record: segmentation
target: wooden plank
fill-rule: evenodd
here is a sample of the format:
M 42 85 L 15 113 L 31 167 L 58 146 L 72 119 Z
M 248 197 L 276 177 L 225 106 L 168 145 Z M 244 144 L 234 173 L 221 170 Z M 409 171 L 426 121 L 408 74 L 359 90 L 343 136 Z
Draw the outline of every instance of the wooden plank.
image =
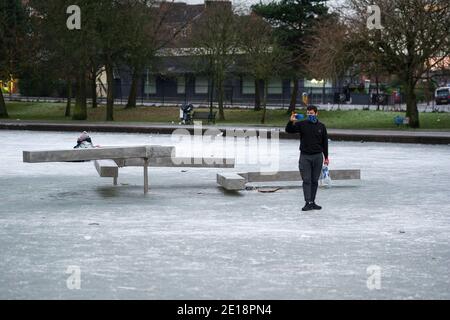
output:
M 171 166 L 178 167 L 185 167 L 208 168 L 235 168 L 235 158 L 216 158 L 212 157 L 208 158 L 204 158 L 182 157 L 176 157 L 171 159 L 170 158 Z
M 330 170 L 330 178 L 333 180 L 360 180 L 361 178 L 361 171 L 359 170 L 352 170 L 348 169 L 350 170 Z
M 247 176 L 248 182 L 260 182 L 283 181 L 297 181 L 301 180 L 300 171 L 280 171 L 272 175 L 261 174 L 261 172 L 238 173 L 243 176 Z M 339 170 L 330 170 L 330 176 L 332 180 L 359 180 L 361 177 L 359 169 L 341 169 Z
M 175 152 L 175 148 L 172 146 L 161 146 L 155 145 L 153 146 L 142 146 L 120 147 L 109 147 L 86 149 L 49 150 L 37 151 L 23 151 L 23 162 L 29 163 L 50 162 L 59 162 L 82 161 L 102 159 L 117 159 L 153 157 L 171 157 Z
M 227 190 L 244 190 L 246 182 L 256 182 L 301 181 L 301 177 L 299 171 L 280 171 L 274 174 L 268 175 L 258 172 L 234 173 L 225 173 L 217 174 L 217 183 Z M 334 180 L 359 180 L 361 177 L 360 170 L 346 169 L 341 170 L 330 170 L 330 177 Z
M 266 174 L 262 174 L 261 172 L 250 172 L 246 173 L 247 178 L 249 183 L 250 182 L 260 182 L 281 181 L 297 181 L 301 180 L 300 173 L 299 171 L 279 171 L 274 174 L 270 175 Z
M 206 168 L 234 168 L 235 162 L 234 158 L 209 158 L 205 159 L 201 158 L 188 158 L 178 157 L 174 158 L 168 157 L 159 157 L 155 158 L 149 158 L 149 167 L 183 167 Z M 143 159 L 120 159 L 115 162 L 121 167 L 141 167 L 145 164 Z
M 145 157 L 146 157 L 150 159 L 151 158 L 170 157 L 175 156 L 175 147 L 171 146 L 152 145 L 150 146 L 146 146 L 147 151 Z
M 132 158 L 145 157 L 147 153 L 147 149 L 144 145 L 139 147 L 121 147 L 103 148 L 81 149 L 55 150 L 33 151 L 23 151 L 23 162 L 29 163 L 50 162 L 60 162 L 81 161 L 107 159 L 115 159 Z

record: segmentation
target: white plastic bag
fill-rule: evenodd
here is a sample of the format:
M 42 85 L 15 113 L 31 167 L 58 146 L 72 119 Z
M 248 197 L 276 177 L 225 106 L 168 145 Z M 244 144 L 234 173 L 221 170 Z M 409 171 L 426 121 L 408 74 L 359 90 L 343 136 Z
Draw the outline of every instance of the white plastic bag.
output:
M 322 186 L 328 188 L 330 188 L 332 184 L 332 181 L 329 173 L 329 169 L 327 165 L 322 166 L 322 170 L 319 182 L 321 187 Z

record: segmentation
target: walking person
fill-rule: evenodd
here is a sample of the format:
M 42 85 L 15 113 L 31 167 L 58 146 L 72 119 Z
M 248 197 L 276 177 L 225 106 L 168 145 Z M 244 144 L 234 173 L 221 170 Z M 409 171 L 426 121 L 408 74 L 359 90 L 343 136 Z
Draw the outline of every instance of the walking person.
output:
M 326 128 L 324 124 L 318 121 L 318 110 L 316 106 L 307 106 L 307 119 L 303 121 L 298 121 L 295 114 L 292 115 L 285 129 L 287 133 L 300 133 L 300 151 L 299 168 L 303 183 L 303 189 L 305 204 L 301 211 L 319 210 L 322 209 L 315 201 L 320 176 L 323 164 L 329 165 L 328 152 L 328 137 Z

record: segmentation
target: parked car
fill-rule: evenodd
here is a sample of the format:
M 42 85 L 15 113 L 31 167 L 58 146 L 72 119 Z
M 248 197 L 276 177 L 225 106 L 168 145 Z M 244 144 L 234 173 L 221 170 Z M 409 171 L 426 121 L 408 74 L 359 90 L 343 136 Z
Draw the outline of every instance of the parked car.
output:
M 450 87 L 441 87 L 435 90 L 435 100 L 437 105 L 444 104 L 450 104 Z

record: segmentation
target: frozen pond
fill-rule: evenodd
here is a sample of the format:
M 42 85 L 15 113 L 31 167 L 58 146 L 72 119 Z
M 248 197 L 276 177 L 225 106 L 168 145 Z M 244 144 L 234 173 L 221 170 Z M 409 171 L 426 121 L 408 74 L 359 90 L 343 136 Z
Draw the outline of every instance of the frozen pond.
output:
M 111 179 L 99 178 L 92 163 L 22 163 L 22 150 L 72 148 L 77 137 L 76 133 L 0 131 L 0 185 L 1 195 L 0 218 L 0 299 L 7 299 L 282 299 L 450 299 L 450 146 L 343 142 L 330 142 L 331 169 L 362 169 L 361 182 L 336 183 L 331 189 L 319 189 L 317 201 L 325 209 L 302 214 L 302 190 L 294 184 L 273 193 L 261 193 L 256 190 L 228 193 L 217 187 L 215 174 L 224 169 L 150 168 L 150 193 L 145 196 L 142 190 L 142 168 L 125 168 L 120 170 L 118 187 L 113 187 Z M 105 145 L 174 144 L 168 135 L 154 135 L 91 133 L 95 144 Z M 244 152 L 278 160 L 281 170 L 297 170 L 299 142 L 282 140 L 279 144 L 279 153 L 253 148 L 238 150 L 238 156 Z M 77 275 L 73 270 L 80 270 L 80 289 L 69 288 L 66 281 Z M 228 171 L 256 171 L 257 167 L 238 161 L 237 168 Z M 178 147 L 180 155 L 189 150 Z M 368 270 L 379 270 L 372 275 Z

